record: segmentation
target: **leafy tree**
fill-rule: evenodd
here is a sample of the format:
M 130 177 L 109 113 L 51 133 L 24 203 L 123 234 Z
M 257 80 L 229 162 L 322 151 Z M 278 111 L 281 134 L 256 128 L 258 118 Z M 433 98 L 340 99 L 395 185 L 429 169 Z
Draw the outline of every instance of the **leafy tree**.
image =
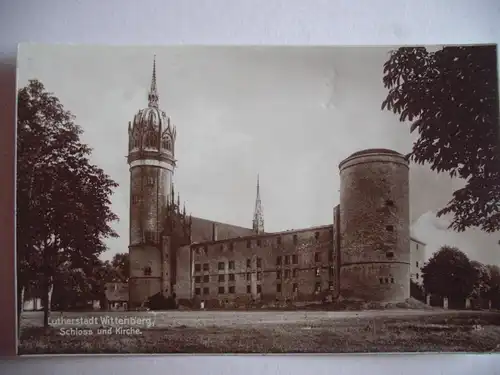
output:
M 466 255 L 455 247 L 444 246 L 432 256 L 422 269 L 423 283 L 426 292 L 442 297 L 448 297 L 450 301 L 457 302 L 463 300 L 470 295 L 474 288 L 477 278 L 477 274 L 475 269 Z
M 486 298 L 489 296 L 491 287 L 491 276 L 488 267 L 479 262 L 475 261 L 470 261 L 471 265 L 472 265 L 476 272 L 476 279 L 471 295 L 472 298 Z
M 410 132 L 418 131 L 419 136 L 407 158 L 412 161 L 421 164 L 428 163 L 433 171 L 449 173 L 453 177 L 460 177 L 466 181 L 466 186 L 454 192 L 453 197 L 446 206 L 438 212 L 438 216 L 453 214 L 453 219 L 449 227 L 461 232 L 470 227 L 478 227 L 487 232 L 493 232 L 500 229 L 500 169 L 499 146 L 499 108 L 496 46 L 480 46 L 446 47 L 434 52 L 429 52 L 423 47 L 402 47 L 392 52 L 389 59 L 384 65 L 383 85 L 390 90 L 382 105 L 382 109 L 387 109 L 399 115 L 401 122 L 411 122 Z
M 488 272 L 490 277 L 490 285 L 489 292 L 487 298 L 492 301 L 492 306 L 496 308 L 500 308 L 500 267 L 496 265 L 487 265 Z
M 18 96 L 17 181 L 17 212 L 18 276 L 19 294 L 23 288 L 35 282 L 43 292 L 44 318 L 44 325 L 48 326 L 49 302 L 48 292 L 54 283 L 62 264 L 69 261 L 74 268 L 83 268 L 91 262 L 106 249 L 103 239 L 118 236 L 110 225 L 118 217 L 110 210 L 110 197 L 117 184 L 99 168 L 89 162 L 91 149 L 80 141 L 81 128 L 74 123 L 74 116 L 66 110 L 54 95 L 45 91 L 44 85 L 36 80 L 31 80 L 27 86 L 19 90 Z
M 410 280 L 410 295 L 411 297 L 423 302 L 425 302 L 425 294 L 422 286 L 412 280 Z
M 111 260 L 111 265 L 116 271 L 117 275 L 117 279 L 119 279 L 115 281 L 124 282 L 128 282 L 129 276 L 129 254 L 127 253 L 119 253 L 114 255 L 112 261 Z

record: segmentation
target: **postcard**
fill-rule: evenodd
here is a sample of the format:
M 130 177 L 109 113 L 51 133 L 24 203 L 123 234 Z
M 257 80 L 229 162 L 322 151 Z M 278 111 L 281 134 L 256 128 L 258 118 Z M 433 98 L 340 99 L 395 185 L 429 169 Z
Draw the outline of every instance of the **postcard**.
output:
M 499 106 L 496 45 L 430 46 L 153 46 L 149 47 L 21 44 L 18 55 L 17 140 L 17 278 L 18 354 L 175 353 L 348 353 L 371 352 L 490 352 L 500 350 L 500 211 Z

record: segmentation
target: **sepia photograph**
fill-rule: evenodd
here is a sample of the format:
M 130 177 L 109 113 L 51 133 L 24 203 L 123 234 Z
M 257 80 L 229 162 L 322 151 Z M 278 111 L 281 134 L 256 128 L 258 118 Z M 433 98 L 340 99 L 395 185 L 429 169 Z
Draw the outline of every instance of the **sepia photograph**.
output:
M 373 46 L 132 46 L 21 44 L 17 54 L 16 233 L 17 325 L 19 354 L 286 353 L 500 352 L 500 149 L 497 47 L 493 45 Z

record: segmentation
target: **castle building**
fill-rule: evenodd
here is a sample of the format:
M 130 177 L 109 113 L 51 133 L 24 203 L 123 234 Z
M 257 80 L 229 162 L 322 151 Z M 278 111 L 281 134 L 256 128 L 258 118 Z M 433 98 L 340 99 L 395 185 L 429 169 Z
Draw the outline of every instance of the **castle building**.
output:
M 409 193 L 409 165 L 401 154 L 388 149 L 372 149 L 356 152 L 340 163 L 340 204 L 333 208 L 332 223 L 323 226 L 273 233 L 265 232 L 259 180 L 257 176 L 257 193 L 251 229 L 186 215 L 186 208 L 181 206 L 180 195 L 175 196 L 173 177 L 176 164 L 175 146 L 177 131 L 169 116 L 160 108 L 156 80 L 156 63 L 154 63 L 147 108 L 140 109 L 129 124 L 130 208 L 130 256 L 129 308 L 141 307 L 150 297 L 159 293 L 166 297 L 175 296 L 180 304 L 192 304 L 204 301 L 206 305 L 231 306 L 259 301 L 316 301 L 341 298 L 371 301 L 401 301 L 409 297 L 410 264 Z

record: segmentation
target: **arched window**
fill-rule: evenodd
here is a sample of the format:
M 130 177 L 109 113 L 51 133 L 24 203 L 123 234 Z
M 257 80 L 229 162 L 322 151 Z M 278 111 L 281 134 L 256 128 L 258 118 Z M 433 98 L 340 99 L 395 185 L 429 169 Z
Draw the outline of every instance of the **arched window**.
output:
M 144 269 L 144 276 L 151 276 L 152 272 L 151 267 L 147 266 Z
M 172 150 L 172 144 L 170 138 L 166 137 L 162 139 L 162 148 L 167 150 L 170 151 Z
M 140 148 L 140 144 L 142 142 L 140 142 L 141 140 L 139 135 L 137 134 L 135 135 L 134 136 L 134 146 L 132 147 L 136 148 Z
M 148 134 L 147 132 L 145 139 L 145 143 L 146 147 L 151 148 L 152 148 L 156 147 L 157 143 L 157 136 L 153 133 L 149 132 Z

